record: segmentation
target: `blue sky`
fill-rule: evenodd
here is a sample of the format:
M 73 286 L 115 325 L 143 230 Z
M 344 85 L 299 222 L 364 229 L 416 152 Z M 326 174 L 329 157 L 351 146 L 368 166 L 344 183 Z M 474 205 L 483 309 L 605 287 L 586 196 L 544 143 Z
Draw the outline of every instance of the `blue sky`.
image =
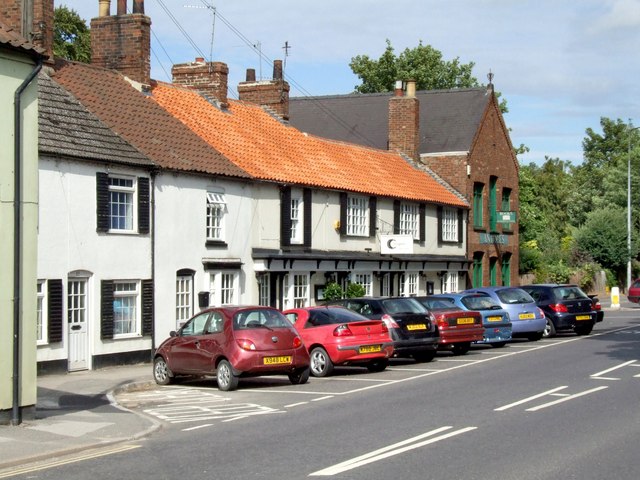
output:
M 509 113 L 504 116 L 514 145 L 526 144 L 532 151 L 518 157 L 521 163 L 542 163 L 546 156 L 581 163 L 582 143 L 587 127 L 600 132 L 600 117 L 619 118 L 640 126 L 640 0 L 396 0 L 392 2 L 379 0 L 145 0 L 145 13 L 152 19 L 152 78 L 170 82 L 171 64 L 191 61 L 200 56 L 229 65 L 230 96 L 237 99 L 236 85 L 245 79 L 246 68 L 254 68 L 258 76 L 271 78 L 273 59 L 285 59 L 285 74 L 291 85 L 291 96 L 349 94 L 359 82 L 348 66 L 352 57 L 365 54 L 376 60 L 382 54 L 389 39 L 397 54 L 406 48 L 414 48 L 421 41 L 441 51 L 446 61 L 458 57 L 462 63 L 475 62 L 474 76 L 486 84 L 489 71 L 493 72 L 495 88 L 508 100 Z M 77 11 L 87 22 L 98 14 L 98 0 L 55 0 L 55 6 L 64 5 Z M 283 57 L 285 41 L 291 46 L 288 57 Z M 117 0 L 112 0 L 111 13 L 115 15 Z M 189 36 L 184 35 L 171 16 Z

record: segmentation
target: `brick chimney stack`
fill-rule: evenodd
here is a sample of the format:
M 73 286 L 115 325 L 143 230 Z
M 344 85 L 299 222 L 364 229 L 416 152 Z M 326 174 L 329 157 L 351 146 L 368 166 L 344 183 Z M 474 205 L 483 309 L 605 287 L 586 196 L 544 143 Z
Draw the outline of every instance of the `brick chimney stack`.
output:
M 194 62 L 177 64 L 172 67 L 173 84 L 182 85 L 193 89 L 203 94 L 216 99 L 220 102 L 221 108 L 226 108 L 228 104 L 227 90 L 228 86 L 228 68 L 226 64 L 221 62 L 207 62 L 202 58 L 196 58 Z
M 48 57 L 47 63 L 53 63 L 54 14 L 54 0 L 2 0 L 0 7 L 0 17 L 7 27 L 11 28 L 17 32 L 23 37 L 34 45 L 43 49 Z
M 388 131 L 389 129 L 388 148 L 391 151 L 401 152 L 416 161 L 419 161 L 419 101 L 416 97 L 415 92 L 415 80 L 410 80 L 406 82 L 406 91 L 403 91 L 401 81 L 397 81 L 394 96 L 390 98 L 389 104 Z
M 256 104 L 267 108 L 284 120 L 288 120 L 289 116 L 289 95 L 290 87 L 283 77 L 283 65 L 282 60 L 275 60 L 273 67 L 273 79 L 265 81 L 255 81 L 255 69 L 248 69 L 246 80 L 238 85 L 239 100 L 244 102 Z
M 102 67 L 117 70 L 133 80 L 146 85 L 150 85 L 150 43 L 151 19 L 144 14 L 144 0 L 133 0 L 133 13 L 127 14 L 127 0 L 117 0 L 117 15 L 110 15 L 110 2 L 106 0 L 99 0 L 99 17 L 91 19 L 91 32 L 92 64 Z

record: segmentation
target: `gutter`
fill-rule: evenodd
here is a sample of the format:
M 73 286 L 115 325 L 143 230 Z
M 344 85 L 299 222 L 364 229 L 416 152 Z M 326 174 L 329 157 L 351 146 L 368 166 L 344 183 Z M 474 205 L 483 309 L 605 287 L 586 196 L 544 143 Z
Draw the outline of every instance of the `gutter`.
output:
M 20 338 L 21 316 L 21 289 L 22 271 L 21 267 L 22 223 L 22 151 L 21 147 L 22 137 L 21 123 L 22 119 L 21 104 L 21 96 L 42 69 L 42 59 L 39 58 L 35 67 L 14 93 L 14 250 L 13 323 L 13 397 L 11 425 L 17 425 L 21 424 L 20 399 Z

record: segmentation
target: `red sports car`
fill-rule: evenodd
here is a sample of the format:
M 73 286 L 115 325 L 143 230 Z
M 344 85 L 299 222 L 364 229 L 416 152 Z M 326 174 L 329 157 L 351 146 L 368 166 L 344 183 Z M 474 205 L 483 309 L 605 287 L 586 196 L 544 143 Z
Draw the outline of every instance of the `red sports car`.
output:
M 628 290 L 628 300 L 631 302 L 635 303 L 639 303 L 640 301 L 640 279 L 638 279 L 633 282 Z
M 323 377 L 331 374 L 335 365 L 362 365 L 375 372 L 384 370 L 388 364 L 388 360 L 393 354 L 393 343 L 389 335 L 388 329 L 382 320 L 371 320 L 347 308 L 336 306 L 318 306 L 287 310 L 283 313 L 293 323 L 296 329 L 300 334 L 310 354 L 311 367 L 311 375 L 318 377 Z
M 238 307 L 230 306 L 204 310 L 193 317 L 159 346 L 155 354 L 153 372 L 155 381 L 162 385 L 170 384 L 176 375 L 216 375 L 219 389 L 225 391 L 237 389 L 239 377 L 270 375 L 287 375 L 292 384 L 306 383 L 309 377 L 309 355 L 299 335 L 279 310 L 270 307 L 254 306 Z

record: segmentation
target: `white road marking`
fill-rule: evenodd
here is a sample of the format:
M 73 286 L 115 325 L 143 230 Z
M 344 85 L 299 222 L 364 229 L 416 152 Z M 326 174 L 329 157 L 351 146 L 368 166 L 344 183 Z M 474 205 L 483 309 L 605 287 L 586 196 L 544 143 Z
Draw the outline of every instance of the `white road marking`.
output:
M 309 402 L 304 401 L 302 402 L 295 403 L 293 404 L 285 405 L 284 408 L 292 408 L 297 406 L 304 405 L 308 404 Z
M 582 392 L 544 404 L 525 410 L 532 412 L 551 406 L 570 400 L 601 390 L 609 388 L 607 386 L 603 386 Z
M 563 386 L 550 390 L 546 391 L 536 395 L 528 397 L 519 401 L 510 404 L 494 409 L 494 411 L 503 411 L 516 406 L 526 403 L 541 397 L 549 395 L 563 389 L 567 388 L 567 386 Z
M 311 400 L 312 402 L 321 401 L 328 399 L 333 398 L 333 395 L 327 395 L 329 396 L 325 396 L 318 398 L 316 398 Z
M 432 431 L 374 451 L 321 470 L 312 473 L 308 476 L 331 476 L 381 460 L 393 456 L 418 448 L 455 436 L 477 429 L 477 427 L 468 427 L 421 441 L 417 441 L 454 428 L 450 426 L 445 426 Z
M 600 376 L 624 367 L 628 365 L 630 365 L 636 362 L 636 360 L 632 360 L 627 362 L 626 362 L 616 366 L 591 375 L 590 377 L 593 378 L 599 378 Z M 615 379 L 613 378 L 606 378 L 609 379 Z
M 213 426 L 213 424 L 203 424 L 203 425 L 182 429 L 183 432 L 191 431 L 196 430 L 207 427 Z

